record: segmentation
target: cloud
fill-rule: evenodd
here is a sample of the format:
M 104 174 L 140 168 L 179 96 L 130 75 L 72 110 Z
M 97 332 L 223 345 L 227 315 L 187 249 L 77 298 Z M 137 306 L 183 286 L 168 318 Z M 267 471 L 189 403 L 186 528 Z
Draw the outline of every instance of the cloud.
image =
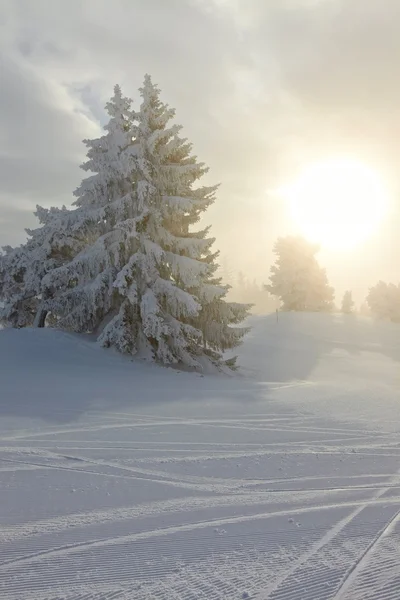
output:
M 248 100 L 246 89 L 251 82 L 257 83 L 250 71 L 251 61 L 232 21 L 226 13 L 216 13 L 212 5 L 207 12 L 196 2 L 152 0 L 145 3 L 128 0 L 116 0 L 111 4 L 103 0 L 72 3 L 68 7 L 58 0 L 46 1 L 3 0 L 2 6 L 8 17 L 3 30 L 2 49 L 6 70 L 5 86 L 7 90 L 0 107 L 0 131 L 6 150 L 0 158 L 0 172 L 2 178 L 0 203 L 4 206 L 13 193 L 15 204 L 29 198 L 32 203 L 59 204 L 67 200 L 82 176 L 77 169 L 83 153 L 82 138 L 96 134 L 98 125 L 104 121 L 104 104 L 110 95 L 115 82 L 120 82 L 124 91 L 135 98 L 145 72 L 150 72 L 163 90 L 164 99 L 177 109 L 177 118 L 185 127 L 185 134 L 193 141 L 196 153 L 212 167 L 210 179 L 223 182 L 221 194 L 240 196 L 254 190 L 256 179 L 260 188 L 264 187 L 268 151 Z M 222 220 L 221 202 L 211 212 L 210 219 Z M 234 211 L 245 212 L 244 203 L 235 199 L 231 204 Z M 240 169 L 246 173 L 245 177 L 231 176 Z
M 366 151 L 376 155 L 383 151 L 390 160 L 394 159 L 393 146 L 397 149 L 398 142 L 393 135 L 393 124 L 399 115 L 400 83 L 397 74 L 397 57 L 400 51 L 400 4 L 395 0 L 380 2 L 372 0 L 321 0 L 310 2 L 262 2 L 248 3 L 254 7 L 257 18 L 248 34 L 248 40 L 259 57 L 273 57 L 280 75 L 280 86 L 293 101 L 299 116 L 298 123 L 299 131 L 306 131 L 305 147 L 309 137 L 316 138 L 321 151 L 321 135 L 328 135 L 328 142 L 343 146 L 354 147 L 357 152 Z
M 1 194 L 14 192 L 22 198 L 45 199 L 62 195 L 66 185 L 70 184 L 76 174 L 77 166 L 84 155 L 80 138 L 84 135 L 95 135 L 98 131 L 98 126 L 80 111 L 78 103 L 68 96 L 63 86 L 51 79 L 46 79 L 44 75 L 26 63 L 24 59 L 10 52 L 7 56 L 3 52 L 3 64 L 1 70 L 2 92 L 0 96 L 0 137 L 1 141 L 0 166 Z
M 163 91 L 163 99 L 177 109 L 177 118 L 200 158 L 211 166 L 209 180 L 222 182 L 218 203 L 209 211 L 208 220 L 213 223 L 219 246 L 235 255 L 239 268 L 269 269 L 265 262 L 274 238 L 284 227 L 283 208 L 266 191 L 292 176 L 304 162 L 335 153 L 354 153 L 380 168 L 394 188 L 397 184 L 397 159 L 400 149 L 395 127 L 399 117 L 400 86 L 397 76 L 397 59 L 400 49 L 400 5 L 397 0 L 215 0 L 84 0 L 67 4 L 61 0 L 0 0 L 0 48 L 3 92 L 0 97 L 0 216 L 7 215 L 7 228 L 0 222 L 0 241 L 11 238 L 9 220 L 14 211 L 33 209 L 37 202 L 47 205 L 68 203 L 83 174 L 79 169 L 84 150 L 81 139 L 95 136 L 104 122 L 104 105 L 117 81 L 135 101 L 144 73 L 150 72 Z M 242 252 L 238 246 L 241 239 L 249 248 Z M 259 252 L 257 268 L 253 256 Z

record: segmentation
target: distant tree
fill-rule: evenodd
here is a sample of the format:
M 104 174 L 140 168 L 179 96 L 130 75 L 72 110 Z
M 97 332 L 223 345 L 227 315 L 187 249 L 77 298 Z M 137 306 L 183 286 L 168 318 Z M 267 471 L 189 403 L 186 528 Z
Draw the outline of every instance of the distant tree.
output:
M 240 303 L 244 303 L 251 306 L 251 314 L 267 314 L 275 311 L 277 304 L 277 299 L 268 293 L 263 285 L 258 283 L 256 279 L 250 280 L 241 270 L 238 273 L 231 276 L 230 282 L 229 299 Z
M 345 313 L 346 314 L 350 314 L 353 312 L 355 303 L 354 302 L 352 297 L 352 293 L 349 289 L 344 294 L 342 301 L 341 312 Z
M 273 251 L 277 258 L 275 263 L 270 270 L 270 284 L 266 285 L 266 290 L 279 299 L 283 310 L 292 311 L 331 311 L 334 306 L 334 290 L 328 283 L 326 271 L 320 267 L 315 257 L 319 247 L 300 237 L 290 236 L 277 239 Z
M 396 285 L 392 283 L 386 283 L 380 280 L 374 287 L 370 288 L 366 301 L 371 312 L 375 316 L 382 319 L 388 319 L 394 322 L 400 322 L 400 284 Z
M 370 316 L 371 314 L 368 304 L 365 300 L 364 302 L 362 302 L 359 308 L 359 314 L 363 316 Z
M 219 259 L 220 266 L 217 273 L 227 285 L 232 286 L 234 283 L 234 271 L 232 267 L 228 258 L 225 256 Z

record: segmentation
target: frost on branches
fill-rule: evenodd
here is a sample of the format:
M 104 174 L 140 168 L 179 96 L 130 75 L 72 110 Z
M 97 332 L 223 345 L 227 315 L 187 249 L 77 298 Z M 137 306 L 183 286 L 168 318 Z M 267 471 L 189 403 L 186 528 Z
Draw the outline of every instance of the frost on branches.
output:
M 131 203 L 131 199 L 123 199 L 129 173 L 129 151 L 125 151 L 131 142 L 130 127 L 130 100 L 122 97 L 120 88 L 116 85 L 114 96 L 106 107 L 111 117 L 106 129 L 108 134 L 98 139 L 85 142 L 89 149 L 87 163 L 83 164 L 83 169 L 94 171 L 95 175 L 85 180 L 75 193 L 78 197 L 75 210 L 37 207 L 36 215 L 41 223 L 41 228 L 27 231 L 29 238 L 26 244 L 16 249 L 7 249 L 6 255 L 2 257 L 2 272 L 0 293 L 6 301 L 1 315 L 4 322 L 13 326 L 42 325 L 49 310 L 54 320 L 59 326 L 79 331 L 91 330 L 97 311 L 103 311 L 102 303 L 107 305 L 105 295 L 100 299 L 101 294 L 92 280 L 96 266 L 87 264 L 85 273 L 79 271 L 79 267 L 83 268 L 85 251 L 96 241 L 98 247 L 106 244 L 106 234 L 112 230 L 113 224 Z M 100 275 L 101 282 L 97 282 L 103 293 L 107 271 L 102 264 L 95 275 Z M 112 277 L 109 277 L 109 293 L 113 294 Z M 99 302 L 98 307 L 88 305 L 97 298 Z M 99 253 L 96 259 L 99 264 L 103 260 Z
M 333 288 L 329 286 L 325 270 L 320 267 L 315 257 L 319 247 L 310 243 L 301 237 L 289 236 L 284 238 L 279 238 L 274 246 L 274 253 L 277 257 L 275 264 L 271 267 L 270 284 L 266 286 L 267 291 L 279 298 L 283 310 L 304 311 L 316 312 L 321 311 L 329 311 L 333 309 L 334 292 Z
M 209 236 L 209 228 L 193 229 L 206 209 L 214 202 L 217 186 L 197 187 L 196 183 L 208 169 L 192 155 L 190 143 L 179 135 L 180 127 L 172 122 L 174 111 L 160 101 L 158 89 L 147 75 L 140 91 L 142 101 L 139 112 L 131 111 L 131 101 L 123 97 L 117 85 L 113 97 L 106 107 L 110 117 L 105 136 L 86 142 L 88 159 L 82 168 L 91 173 L 77 190 L 74 210 L 37 208 L 42 226 L 32 232 L 26 245 L 18 249 L 10 249 L 0 263 L 3 293 L 9 317 L 14 314 L 7 306 L 19 307 L 24 301 L 26 308 L 19 318 L 19 326 L 44 324 L 45 315 L 50 313 L 53 324 L 70 331 L 96 333 L 102 345 L 115 347 L 122 352 L 150 357 L 161 362 L 200 367 L 204 357 L 221 365 L 223 352 L 238 345 L 248 329 L 236 326 L 247 316 L 249 305 L 225 302 L 228 289 L 216 275 L 218 254 L 211 250 L 214 239 Z M 8 265 L 9 281 L 3 281 L 3 263 Z M 14 316 L 8 323 L 17 324 Z M 232 358 L 228 366 L 235 366 Z M 33 266 L 30 256 L 35 257 Z
M 132 175 L 134 168 L 132 141 L 132 123 L 131 100 L 123 97 L 120 88 L 116 85 L 113 97 L 105 107 L 111 118 L 105 128 L 106 134 L 96 140 L 85 140 L 88 160 L 82 166 L 83 170 L 92 172 L 74 193 L 77 198 L 74 204 L 77 208 L 69 212 L 62 224 L 63 231 L 68 234 L 71 244 L 72 258 L 49 272 L 42 280 L 42 292 L 47 301 L 46 308 L 56 317 L 58 327 L 78 332 L 93 332 L 98 330 L 114 308 L 116 300 L 114 282 L 119 271 L 124 265 L 133 251 L 133 241 L 136 235 L 136 221 L 135 196 Z
M 37 230 L 26 230 L 29 239 L 25 244 L 15 248 L 7 247 L 3 248 L 4 253 L 0 257 L 0 297 L 3 301 L 3 305 L 0 309 L 0 322 L 5 325 L 19 328 L 33 325 L 42 301 L 41 284 L 44 275 L 69 257 L 68 241 L 60 236 L 56 237 L 55 233 L 58 229 L 62 220 L 69 212 L 65 207 L 48 209 L 38 207 L 35 213 L 41 225 Z
M 209 228 L 192 231 L 192 226 L 198 223 L 202 213 L 214 202 L 217 187 L 194 187 L 195 183 L 207 172 L 207 168 L 192 155 L 190 143 L 179 135 L 181 127 L 170 122 L 175 112 L 159 100 L 159 88 L 153 84 L 147 75 L 140 91 L 142 102 L 133 126 L 135 167 L 133 177 L 134 203 L 136 219 L 136 234 L 133 251 L 113 282 L 120 305 L 117 313 L 101 332 L 100 341 L 105 345 L 113 345 L 125 352 L 146 354 L 164 363 L 179 363 L 198 368 L 200 356 L 205 355 L 219 363 L 221 352 L 238 345 L 247 328 L 230 327 L 241 322 L 247 316 L 248 306 L 226 302 L 224 298 L 228 290 L 215 275 L 218 266 L 215 261 L 217 254 L 210 249 L 215 239 L 208 237 Z
M 37 309 L 37 291 L 29 290 L 30 286 L 24 283 L 24 278 L 29 262 L 29 257 L 22 247 L 12 248 L 8 246 L 3 248 L 3 253 L 0 257 L 0 323 L 6 325 L 19 328 L 32 325 Z

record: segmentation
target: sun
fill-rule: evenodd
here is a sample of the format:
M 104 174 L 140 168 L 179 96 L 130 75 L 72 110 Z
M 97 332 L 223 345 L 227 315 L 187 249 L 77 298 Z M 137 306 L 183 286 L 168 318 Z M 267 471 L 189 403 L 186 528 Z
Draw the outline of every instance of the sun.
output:
M 284 189 L 283 193 L 287 200 L 291 218 L 299 232 L 308 239 L 331 249 L 349 249 L 362 243 L 376 232 L 387 214 L 389 205 L 388 195 L 384 185 L 378 174 L 362 163 L 352 159 L 336 159 L 313 164 L 307 168 L 293 184 Z

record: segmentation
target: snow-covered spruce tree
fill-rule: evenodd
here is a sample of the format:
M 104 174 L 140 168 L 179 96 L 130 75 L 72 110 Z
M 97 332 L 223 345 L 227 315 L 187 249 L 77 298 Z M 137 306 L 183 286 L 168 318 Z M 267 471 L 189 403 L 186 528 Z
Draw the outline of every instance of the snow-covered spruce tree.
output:
M 90 289 L 85 290 L 83 286 L 76 286 L 79 275 L 78 270 L 82 252 L 100 238 L 106 243 L 105 234 L 113 229 L 116 221 L 123 220 L 128 212 L 127 206 L 132 203 L 131 197 L 124 197 L 124 191 L 132 161 L 129 156 L 129 147 L 132 141 L 131 126 L 130 100 L 123 97 L 120 88 L 116 85 L 113 97 L 106 107 L 111 118 L 106 128 L 107 134 L 98 139 L 84 141 L 88 148 L 88 159 L 82 169 L 95 171 L 94 175 L 86 179 L 74 194 L 78 197 L 75 210 L 37 207 L 36 215 L 41 225 L 38 229 L 27 230 L 29 238 L 26 244 L 14 249 L 8 248 L 0 263 L 0 293 L 4 300 L 4 306 L 0 313 L 0 317 L 5 324 L 20 327 L 34 325 L 43 326 L 49 309 L 60 326 L 81 331 L 90 329 L 93 325 L 93 316 L 88 309 L 84 316 L 81 312 L 84 305 L 78 297 L 86 292 L 93 302 L 98 300 L 90 272 Z M 114 294 L 112 276 L 109 287 L 109 297 Z M 66 274 L 61 267 L 73 264 L 72 269 Z M 52 277 L 53 269 L 57 275 Z M 106 312 L 110 306 L 106 303 Z
M 354 304 L 355 304 L 352 297 L 352 292 L 348 289 L 344 294 L 342 301 L 341 312 L 346 314 L 350 314 L 353 312 L 354 308 Z
M 27 229 L 28 239 L 26 243 L 15 248 L 7 247 L 3 248 L 4 253 L 0 258 L 0 296 L 3 301 L 3 305 L 0 309 L 0 321 L 3 325 L 21 328 L 33 325 L 41 303 L 41 281 L 45 274 L 68 258 L 67 241 L 60 238 L 56 240 L 54 234 L 68 211 L 65 207 L 48 209 L 37 207 L 35 214 L 42 226 L 33 230 Z
M 58 327 L 78 332 L 91 332 L 100 329 L 112 310 L 119 307 L 114 281 L 116 276 L 129 258 L 134 249 L 132 244 L 136 234 L 136 209 L 133 177 L 134 163 L 132 153 L 132 124 L 134 116 L 130 108 L 131 100 L 122 96 L 119 86 L 115 86 L 114 95 L 105 107 L 111 118 L 105 128 L 106 134 L 97 139 L 85 141 L 88 160 L 81 167 L 86 171 L 94 173 L 86 178 L 74 193 L 77 198 L 75 206 L 62 221 L 56 235 L 68 238 L 71 252 L 69 260 L 49 271 L 43 279 L 41 288 L 45 299 L 44 310 L 49 310 L 57 320 Z
M 28 285 L 25 284 L 24 278 L 29 261 L 29 257 L 22 246 L 14 248 L 8 246 L 3 248 L 3 253 L 0 257 L 0 324 L 13 327 L 24 327 L 32 324 L 37 310 L 37 291 L 30 290 Z
M 370 289 L 366 301 L 371 313 L 376 317 L 382 319 L 388 319 L 394 322 L 400 322 L 400 284 L 396 285 L 392 283 L 387 284 L 386 282 L 380 281 Z
M 275 264 L 271 267 L 270 284 L 265 286 L 267 291 L 279 298 L 283 310 L 319 312 L 320 311 L 331 311 L 333 307 L 334 293 L 333 288 L 329 286 L 325 270 L 320 267 L 315 257 L 318 250 L 318 246 L 307 241 L 301 237 L 292 236 L 277 239 L 273 251 L 277 258 Z
M 239 324 L 247 316 L 248 306 L 226 302 L 224 298 L 228 290 L 215 275 L 218 266 L 215 262 L 218 254 L 210 250 L 215 239 L 208 237 L 209 227 L 195 231 L 191 227 L 198 222 L 202 214 L 214 201 L 217 187 L 193 187 L 208 169 L 191 154 L 191 144 L 179 136 L 180 126 L 170 123 L 175 111 L 160 101 L 158 88 L 147 75 L 140 91 L 142 101 L 134 129 L 134 145 L 135 169 L 133 188 L 136 200 L 136 236 L 133 244 L 134 248 L 124 266 L 117 274 L 114 285 L 121 300 L 119 311 L 104 329 L 99 339 L 106 346 L 113 345 L 124 352 L 145 354 L 164 363 L 178 363 L 199 368 L 203 354 L 220 363 L 222 351 L 236 347 L 248 329 L 230 326 Z

